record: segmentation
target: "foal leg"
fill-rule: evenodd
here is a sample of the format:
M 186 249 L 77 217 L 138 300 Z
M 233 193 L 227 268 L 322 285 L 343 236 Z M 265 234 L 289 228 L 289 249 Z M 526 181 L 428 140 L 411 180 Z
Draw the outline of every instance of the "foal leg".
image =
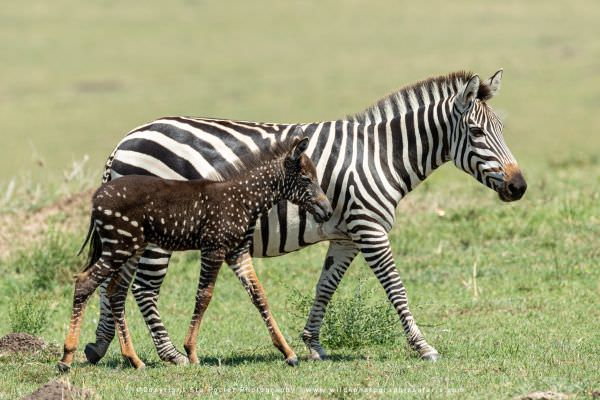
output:
M 190 363 L 198 364 L 198 360 L 196 352 L 196 346 L 197 336 L 203 315 L 212 297 L 214 286 L 218 273 L 223 262 L 224 256 L 219 254 L 206 254 L 202 251 L 201 258 L 201 268 L 198 288 L 197 290 L 195 307 L 190 324 L 189 329 L 184 341 L 184 347 L 187 353 Z
M 81 273 L 77 275 L 75 285 L 72 313 L 69 329 L 64 345 L 63 357 L 58 364 L 58 369 L 62 372 L 67 372 L 70 368 L 73 358 L 74 353 L 77 347 L 80 334 L 81 323 L 84 314 L 86 303 L 91 295 L 100 284 L 115 271 L 114 260 L 105 260 L 102 256 L 98 261 Z
M 229 266 L 234 272 L 248 293 L 253 303 L 260 313 L 269 331 L 273 343 L 276 348 L 284 354 L 286 363 L 291 366 L 296 366 L 298 362 L 297 356 L 287 343 L 270 311 L 265 291 L 259 281 L 252 264 L 252 260 L 248 252 L 246 252 L 236 258 L 228 261 Z
M 114 275 L 109 284 L 107 289 L 107 293 L 116 328 L 117 335 L 119 340 L 123 357 L 127 359 L 134 368 L 140 369 L 145 367 L 144 363 L 138 357 L 133 346 L 125 317 L 125 302 L 130 283 L 132 279 L 139 256 L 133 256 L 134 262 L 125 264 L 118 273 Z

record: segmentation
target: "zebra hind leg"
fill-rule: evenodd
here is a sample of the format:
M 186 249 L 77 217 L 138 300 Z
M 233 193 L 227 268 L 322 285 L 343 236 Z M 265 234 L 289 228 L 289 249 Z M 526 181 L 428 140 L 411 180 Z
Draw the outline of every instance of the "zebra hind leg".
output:
M 132 287 L 132 292 L 145 321 L 160 359 L 166 362 L 178 365 L 184 365 L 188 364 L 188 360 L 187 356 L 177 350 L 173 344 L 163 323 L 158 308 L 158 303 L 161 285 L 167 272 L 171 253 L 155 246 L 147 246 L 138 263 L 138 266 Z
M 115 326 L 113 316 L 111 311 L 110 304 L 107 293 L 107 287 L 110 281 L 107 279 L 99 286 L 100 300 L 100 312 L 98 324 L 96 330 L 96 342 L 92 343 L 87 343 L 84 350 L 85 356 L 90 363 L 95 364 L 99 362 L 105 355 L 115 335 Z M 128 260 L 126 264 L 128 269 L 135 268 L 135 264 L 138 260 L 134 257 Z
M 323 360 L 327 357 L 326 353 L 322 347 L 319 339 L 319 335 L 326 308 L 333 294 L 336 290 L 347 269 L 359 251 L 352 241 L 331 241 L 320 277 L 316 289 L 315 298 L 308 317 L 305 327 L 303 331 L 302 338 L 309 351 L 309 358 L 312 360 Z

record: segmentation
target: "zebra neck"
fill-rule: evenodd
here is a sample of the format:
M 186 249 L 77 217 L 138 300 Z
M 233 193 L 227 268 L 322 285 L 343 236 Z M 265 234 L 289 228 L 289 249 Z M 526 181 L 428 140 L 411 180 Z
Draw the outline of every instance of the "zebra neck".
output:
M 392 137 L 392 150 L 387 152 L 387 157 L 392 153 L 397 182 L 402 191 L 406 193 L 412 190 L 435 170 L 449 160 L 449 139 L 452 129 L 452 121 L 448 105 L 443 102 L 428 106 L 424 106 L 414 111 L 409 111 L 388 121 L 383 121 L 375 125 L 382 126 Z

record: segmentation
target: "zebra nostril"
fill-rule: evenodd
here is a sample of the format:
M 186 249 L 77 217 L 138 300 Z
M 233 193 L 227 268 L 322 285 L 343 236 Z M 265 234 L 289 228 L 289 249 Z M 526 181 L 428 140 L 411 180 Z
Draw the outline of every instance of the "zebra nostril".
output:
M 510 181 L 506 187 L 510 195 L 515 197 L 516 198 L 520 198 L 525 192 L 527 188 L 527 185 L 525 181 L 520 174 L 514 178 Z

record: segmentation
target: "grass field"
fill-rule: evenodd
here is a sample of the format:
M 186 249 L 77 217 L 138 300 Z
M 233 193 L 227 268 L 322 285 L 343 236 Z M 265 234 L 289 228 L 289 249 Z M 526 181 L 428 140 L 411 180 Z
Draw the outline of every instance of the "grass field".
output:
M 407 287 L 413 311 L 429 341 L 444 357 L 435 365 L 423 362 L 407 349 L 399 324 L 384 327 L 383 340 L 354 350 L 349 342 L 327 347 L 332 359 L 319 364 L 302 360 L 299 368 L 286 368 L 242 287 L 228 270 L 222 271 L 199 337 L 200 366 L 174 367 L 160 363 L 134 302 L 128 303 L 128 316 L 138 352 L 149 368 L 134 372 L 122 363 L 117 343 L 98 366 L 85 365 L 81 351 L 68 378 L 73 384 L 92 389 L 103 398 L 195 397 L 206 392 L 223 397 L 235 395 L 258 398 L 261 390 L 287 391 L 302 397 L 510 398 L 538 390 L 552 390 L 587 399 L 600 387 L 600 138 L 600 42 L 596 37 L 600 6 L 591 0 L 572 4 L 557 2 L 448 2 L 426 5 L 388 1 L 369 9 L 363 2 L 319 2 L 204 3 L 187 1 L 138 5 L 108 1 L 89 3 L 62 1 L 6 4 L 0 11 L 0 41 L 5 61 L 0 64 L 0 118 L 3 130 L 0 163 L 0 275 L 0 335 L 10 332 L 16 303 L 49 310 L 40 316 L 42 337 L 60 347 L 66 333 L 72 290 L 70 275 L 84 261 L 75 257 L 86 227 L 84 202 L 65 202 L 64 197 L 96 185 L 105 158 L 126 131 L 148 120 L 168 114 L 218 116 L 265 121 L 308 121 L 330 119 L 358 111 L 392 90 L 421 78 L 466 68 L 488 76 L 501 66 L 505 69 L 502 92 L 491 104 L 505 116 L 505 136 L 528 179 L 529 189 L 522 202 L 502 204 L 494 194 L 448 164 L 404 200 L 391 236 L 396 260 Z M 298 337 L 305 322 L 297 292 L 311 298 L 326 249 L 324 243 L 281 258 L 255 261 L 281 329 L 301 357 L 306 353 Z M 161 309 L 172 339 L 181 346 L 192 308 L 198 272 L 197 255 L 188 253 L 176 256 L 161 294 Z M 0 358 L 0 399 L 23 396 L 56 376 L 55 363 L 58 357 L 52 348 L 40 355 Z M 360 320 L 368 310 L 386 310 L 385 294 L 360 257 L 348 272 L 333 302 L 349 303 L 359 288 L 368 294 L 368 305 L 357 313 Z M 98 310 L 95 297 L 90 302 L 82 332 L 82 345 L 92 339 Z M 80 169 L 71 163 L 81 161 L 86 153 L 90 160 Z

